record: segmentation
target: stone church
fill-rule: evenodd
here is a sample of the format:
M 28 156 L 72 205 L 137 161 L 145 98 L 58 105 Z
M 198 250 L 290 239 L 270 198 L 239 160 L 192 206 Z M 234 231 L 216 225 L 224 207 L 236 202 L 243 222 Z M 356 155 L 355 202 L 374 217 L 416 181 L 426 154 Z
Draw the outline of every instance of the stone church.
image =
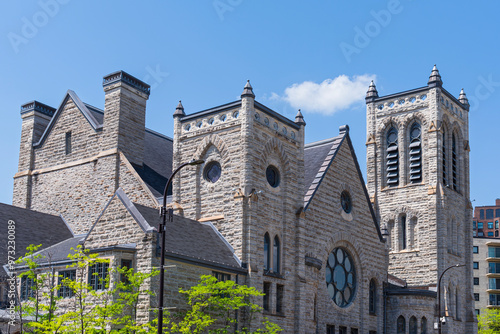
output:
M 146 105 L 150 92 L 149 85 L 122 71 L 104 76 L 103 83 L 105 98 L 103 110 L 84 102 L 70 89 L 57 109 L 35 101 L 21 106 L 22 130 L 18 173 L 14 177 L 13 204 L 18 207 L 64 217 L 73 236 L 42 251 L 60 256 L 57 270 L 63 276 L 67 270 L 65 256 L 78 243 L 108 258 L 111 266 L 128 265 L 145 272 L 159 266 L 158 213 L 167 179 L 178 166 L 193 159 L 203 159 L 203 164 L 185 168 L 176 175 L 167 203 L 175 211 L 174 221 L 167 225 L 166 265 L 176 266 L 166 270 L 165 301 L 168 307 L 183 305 L 178 289 L 195 284 L 201 274 L 211 274 L 257 288 L 266 294 L 259 302 L 265 316 L 282 327 L 285 333 L 372 334 L 379 333 L 432 333 L 440 315 L 446 318 L 442 333 L 476 333 L 472 292 L 472 235 L 469 184 L 468 102 L 463 90 L 457 99 L 443 88 L 439 72 L 435 66 L 426 86 L 380 97 L 373 81 L 367 92 L 367 181 L 363 179 L 347 125 L 340 126 L 337 136 L 314 143 L 305 144 L 306 123 L 301 112 L 292 120 L 256 101 L 252 86 L 247 81 L 239 100 L 194 113 L 186 113 L 181 103 L 175 108 L 173 139 L 145 127 Z M 147 320 L 157 305 L 156 298 L 142 296 L 138 316 Z M 451 269 L 443 276 L 441 289 L 441 310 L 437 308 L 437 282 L 443 271 L 456 264 L 467 265 Z M 147 283 L 158 292 L 159 281 L 158 276 Z

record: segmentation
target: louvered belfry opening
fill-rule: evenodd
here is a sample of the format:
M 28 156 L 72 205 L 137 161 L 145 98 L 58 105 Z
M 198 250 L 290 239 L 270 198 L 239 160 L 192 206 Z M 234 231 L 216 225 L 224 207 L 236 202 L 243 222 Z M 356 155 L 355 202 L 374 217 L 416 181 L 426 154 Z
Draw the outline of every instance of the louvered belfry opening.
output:
M 422 166 L 421 133 L 421 128 L 420 123 L 416 122 L 411 126 L 410 133 L 410 168 L 410 182 L 413 184 L 422 182 Z
M 444 129 L 443 128 L 442 139 L 442 174 L 443 184 L 444 186 L 448 185 L 447 178 L 447 169 L 446 167 L 447 161 L 446 138 L 446 133 Z
M 454 190 L 458 190 L 457 171 L 458 168 L 457 163 L 457 157 L 456 142 L 456 138 L 454 133 L 452 136 L 452 170 L 453 184 L 453 188 Z
M 387 153 L 386 157 L 387 185 L 391 187 L 397 186 L 399 183 L 399 163 L 398 158 L 399 160 L 398 147 L 398 134 L 397 130 L 394 126 L 389 129 L 387 133 Z

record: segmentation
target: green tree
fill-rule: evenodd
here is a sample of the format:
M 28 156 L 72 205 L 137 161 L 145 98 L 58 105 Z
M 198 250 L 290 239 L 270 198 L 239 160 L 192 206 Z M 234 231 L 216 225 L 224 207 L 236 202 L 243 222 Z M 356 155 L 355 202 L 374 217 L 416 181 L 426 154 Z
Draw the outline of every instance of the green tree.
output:
M 252 298 L 263 296 L 263 293 L 259 292 L 255 288 L 237 284 L 233 281 L 229 280 L 225 281 L 218 281 L 215 277 L 208 275 L 202 276 L 198 285 L 194 286 L 187 290 L 180 289 L 180 292 L 187 296 L 188 309 L 184 312 L 180 314 L 180 321 L 171 323 L 171 331 L 175 333 L 194 334 L 207 332 L 216 334 L 223 333 L 277 333 L 282 330 L 279 326 L 270 322 L 266 319 L 259 328 L 251 331 L 248 326 L 256 314 L 262 312 L 262 308 L 256 304 L 252 302 Z M 240 323 L 240 330 L 234 330 L 235 326 L 238 320 L 235 313 L 239 311 L 245 314 L 246 320 L 244 324 Z
M 29 301 L 23 302 L 19 310 L 25 320 L 29 315 L 34 320 L 25 325 L 26 329 L 39 333 L 49 333 L 112 334 L 116 333 L 135 334 L 156 332 L 157 321 L 153 311 L 152 320 L 138 319 L 138 306 L 142 298 L 154 297 L 154 293 L 147 288 L 147 283 L 160 272 L 154 269 L 149 273 L 137 272 L 131 268 L 109 269 L 108 275 L 100 282 L 104 288 L 100 290 L 94 290 L 87 280 L 89 268 L 99 263 L 109 263 L 107 259 L 100 259 L 96 253 L 91 254 L 79 246 L 69 257 L 73 263 L 66 267 L 76 270 L 75 279 L 59 277 L 59 284 L 55 284 L 55 277 L 53 269 L 48 272 L 42 272 L 38 264 L 41 257 L 35 253 L 40 246 L 29 246 L 27 255 L 19 261 L 29 269 L 19 275 L 33 280 L 33 293 Z M 164 317 L 164 333 L 212 333 L 216 334 L 229 333 L 278 333 L 281 328 L 265 319 L 258 328 L 250 330 L 248 325 L 262 308 L 250 301 L 257 297 L 262 297 L 262 293 L 253 288 L 237 284 L 233 281 L 218 281 L 214 276 L 201 276 L 199 284 L 187 290 L 179 290 L 186 296 L 187 306 L 186 310 L 172 317 L 167 313 Z M 72 296 L 69 300 L 57 296 L 57 291 L 62 286 L 69 288 L 72 292 Z M 115 280 L 109 279 L 114 274 Z M 235 329 L 238 324 L 239 331 Z
M 489 334 L 500 333 L 500 309 L 483 309 L 478 317 L 478 334 Z

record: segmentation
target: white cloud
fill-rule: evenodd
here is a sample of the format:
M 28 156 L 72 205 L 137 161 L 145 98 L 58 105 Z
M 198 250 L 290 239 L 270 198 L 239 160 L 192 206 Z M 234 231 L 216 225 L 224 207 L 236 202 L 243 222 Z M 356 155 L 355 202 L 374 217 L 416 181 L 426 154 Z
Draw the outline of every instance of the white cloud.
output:
M 287 87 L 282 98 L 296 109 L 302 109 L 307 112 L 316 112 L 329 115 L 341 110 L 347 109 L 354 104 L 363 101 L 369 86 L 371 80 L 375 80 L 375 75 L 365 75 L 355 76 L 351 79 L 345 75 L 341 75 L 333 79 L 327 79 L 320 83 L 307 81 Z

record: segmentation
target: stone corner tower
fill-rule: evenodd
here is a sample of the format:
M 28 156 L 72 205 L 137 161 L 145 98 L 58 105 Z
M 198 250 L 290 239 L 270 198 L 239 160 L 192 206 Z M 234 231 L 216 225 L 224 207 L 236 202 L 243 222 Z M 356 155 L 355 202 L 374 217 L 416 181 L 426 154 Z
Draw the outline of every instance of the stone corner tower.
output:
M 472 262 L 472 208 L 470 200 L 469 155 L 469 127 L 468 120 L 469 104 L 463 89 L 457 99 L 445 89 L 438 68 L 434 66 L 426 86 L 385 96 L 379 96 L 374 83 L 370 84 L 366 97 L 367 113 L 367 186 L 382 229 L 386 235 L 389 260 L 389 273 L 406 281 L 409 287 L 425 288 L 435 291 L 438 279 L 447 268 L 456 264 L 463 264 L 467 266 L 453 269 L 443 275 L 441 293 L 447 301 L 442 308 L 453 321 L 447 330 L 455 329 L 459 332 L 473 333 Z

